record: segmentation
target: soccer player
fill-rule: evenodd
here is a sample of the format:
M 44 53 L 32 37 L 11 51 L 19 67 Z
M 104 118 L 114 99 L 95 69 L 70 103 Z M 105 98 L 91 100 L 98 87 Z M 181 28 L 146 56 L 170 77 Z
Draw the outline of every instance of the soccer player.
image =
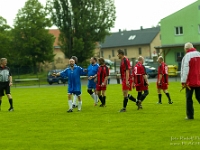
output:
M 97 73 L 99 66 L 97 63 L 97 59 L 96 57 L 92 57 L 90 60 L 90 64 L 91 63 L 88 67 L 87 69 L 88 77 L 88 85 L 87 85 L 88 87 L 87 92 L 90 94 L 94 101 L 94 106 L 97 106 L 98 100 L 98 95 L 96 93 L 96 82 L 93 80 L 97 77 Z M 93 90 L 95 91 L 92 91 Z
M 12 86 L 12 75 L 10 70 L 8 66 L 7 68 L 7 59 L 5 58 L 1 58 L 0 61 L 0 111 L 1 109 L 2 98 L 4 95 L 4 91 L 6 94 L 10 104 L 10 109 L 9 107 L 8 111 L 14 111 L 13 105 L 13 101 L 10 91 L 10 86 Z
M 138 110 L 143 108 L 141 104 L 149 93 L 148 88 L 148 81 L 147 77 L 146 70 L 143 64 L 144 62 L 144 58 L 141 56 L 138 57 L 138 61 L 137 63 L 134 67 L 133 71 L 134 77 L 134 86 L 136 87 L 136 91 L 138 92 L 137 98 L 137 102 Z
M 131 77 L 132 78 L 130 74 L 131 68 L 130 62 L 128 58 L 125 56 L 124 55 L 124 51 L 120 49 L 118 51 L 118 58 L 121 59 L 120 69 L 122 84 L 122 90 L 124 99 L 123 102 L 123 108 L 119 111 L 122 112 L 126 112 L 126 108 L 128 101 L 128 91 L 131 91 L 132 89 L 132 81 Z
M 181 69 L 181 79 L 182 87 L 186 89 L 186 119 L 194 119 L 194 114 L 193 99 L 192 99 L 194 91 L 195 91 L 195 96 L 199 104 L 200 102 L 200 52 L 197 51 L 193 46 L 193 44 L 188 42 L 189 43 L 186 43 L 184 47 L 186 54 L 183 58 L 182 60 Z
M 98 69 L 97 75 L 97 79 L 96 90 L 98 96 L 102 104 L 101 103 L 100 107 L 105 107 L 106 101 L 106 94 L 105 94 L 107 82 L 109 74 L 109 70 L 107 66 L 105 64 L 105 60 L 103 58 L 99 58 L 98 61 L 99 61 L 99 65 L 100 65 Z
M 174 103 L 171 100 L 170 95 L 168 91 L 168 67 L 164 62 L 164 60 L 162 56 L 159 56 L 157 62 L 158 60 L 159 65 L 160 64 L 158 68 L 157 83 L 158 99 L 160 100 L 156 103 L 158 104 L 162 104 L 162 97 L 161 90 L 163 90 L 163 91 L 166 95 L 168 99 L 168 103 L 170 104 Z
M 78 106 L 77 101 L 77 97 L 74 93 L 73 95 L 73 99 L 72 104 L 73 108 L 76 108 Z M 78 62 L 78 58 L 76 56 L 72 56 L 71 59 L 73 59 L 75 62 L 75 66 L 76 66 Z
M 72 58 L 71 60 L 70 58 L 69 63 L 70 66 L 64 70 L 58 73 L 54 73 L 53 75 L 57 76 L 68 77 L 68 100 L 69 110 L 66 112 L 73 112 L 72 103 L 72 94 L 76 95 L 78 98 L 78 111 L 80 111 L 82 106 L 81 93 L 81 81 L 80 76 L 85 75 L 86 75 L 86 72 L 84 72 L 84 69 L 76 65 L 75 66 L 75 62 Z

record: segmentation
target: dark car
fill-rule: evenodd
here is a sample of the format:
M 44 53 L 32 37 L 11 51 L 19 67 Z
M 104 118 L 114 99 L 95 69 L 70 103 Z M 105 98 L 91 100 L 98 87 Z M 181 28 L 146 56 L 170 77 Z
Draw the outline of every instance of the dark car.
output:
M 54 83 L 62 84 L 61 83 L 65 84 L 68 80 L 67 76 L 66 78 L 62 78 L 61 76 L 54 77 L 56 76 L 52 76 L 53 73 L 57 73 L 63 71 L 59 69 L 56 70 L 52 70 L 48 72 L 47 77 L 47 82 L 51 85 Z
M 149 78 L 155 78 L 157 76 L 157 72 L 158 73 L 156 68 L 149 66 L 145 66 L 146 71 L 148 79 Z

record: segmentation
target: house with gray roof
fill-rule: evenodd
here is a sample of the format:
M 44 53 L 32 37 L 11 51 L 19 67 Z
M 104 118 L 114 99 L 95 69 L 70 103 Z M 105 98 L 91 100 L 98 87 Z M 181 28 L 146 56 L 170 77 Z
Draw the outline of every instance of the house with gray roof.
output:
M 155 48 L 153 47 L 160 45 L 161 45 L 160 34 L 160 27 L 156 27 L 144 29 L 143 30 L 142 26 L 140 30 L 123 31 L 119 30 L 119 32 L 111 33 L 110 35 L 106 37 L 104 43 L 101 43 L 100 56 L 106 59 L 108 59 L 113 60 L 118 59 L 117 54 L 117 50 L 119 49 L 123 49 L 125 53 L 125 55 L 132 59 L 133 58 L 137 58 L 138 56 L 142 56 L 146 58 L 152 58 L 153 56 L 157 56 L 157 53 Z

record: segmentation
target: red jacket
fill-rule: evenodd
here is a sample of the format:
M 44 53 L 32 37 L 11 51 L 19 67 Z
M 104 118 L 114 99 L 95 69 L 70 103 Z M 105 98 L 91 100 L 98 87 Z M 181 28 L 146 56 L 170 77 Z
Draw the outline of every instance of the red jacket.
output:
M 181 71 L 181 83 L 186 83 L 188 86 L 193 87 L 200 87 L 200 52 L 196 51 L 196 49 L 192 48 L 188 50 L 182 60 Z

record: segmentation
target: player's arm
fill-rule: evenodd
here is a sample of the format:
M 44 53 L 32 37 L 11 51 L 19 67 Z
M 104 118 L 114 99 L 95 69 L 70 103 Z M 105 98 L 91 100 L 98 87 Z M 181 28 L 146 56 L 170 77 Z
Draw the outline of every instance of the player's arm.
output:
M 144 65 L 142 65 L 143 69 L 143 77 L 146 83 L 149 84 L 148 81 L 146 70 Z
M 9 84 L 11 87 L 12 83 L 12 75 L 10 71 L 10 68 L 9 71 Z
M 164 69 L 162 65 L 160 67 L 160 72 L 158 72 L 158 84 L 161 84 L 161 80 L 163 75 L 163 69 Z
M 126 85 L 129 85 L 129 80 L 128 82 L 129 78 L 129 74 L 130 72 L 127 60 L 125 59 L 124 58 L 124 63 L 126 71 L 125 70 L 126 78 Z
M 109 70 L 107 66 L 106 69 L 106 77 L 104 79 L 104 83 L 103 81 L 102 85 L 106 85 L 107 81 L 109 77 Z

